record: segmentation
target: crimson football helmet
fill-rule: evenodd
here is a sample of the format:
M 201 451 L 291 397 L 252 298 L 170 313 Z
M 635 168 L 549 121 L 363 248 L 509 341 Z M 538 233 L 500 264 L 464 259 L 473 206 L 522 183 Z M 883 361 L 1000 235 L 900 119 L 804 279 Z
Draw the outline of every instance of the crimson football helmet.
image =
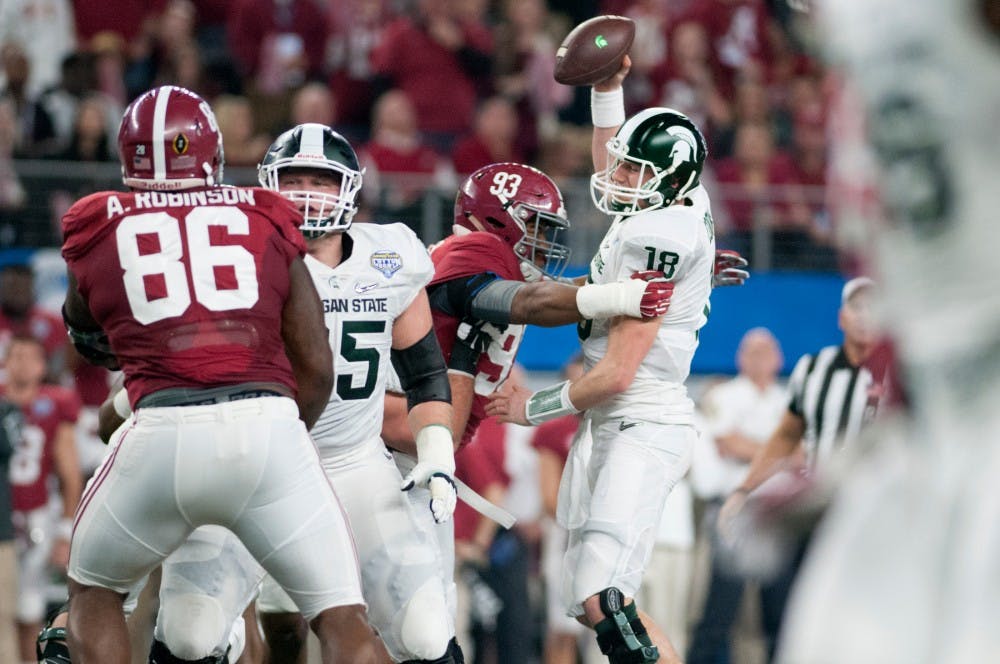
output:
M 560 190 L 549 177 L 537 169 L 523 164 L 506 162 L 488 165 L 474 172 L 462 183 L 456 198 L 454 213 L 454 233 L 460 234 L 472 231 L 482 231 L 497 235 L 512 248 L 520 261 L 522 273 L 526 280 L 534 281 L 543 277 L 558 278 L 566 267 L 570 256 L 570 249 L 559 241 L 560 234 L 568 229 L 569 223 Z
M 134 189 L 168 191 L 221 184 L 224 160 L 222 137 L 213 112 L 207 102 L 195 93 L 180 87 L 166 85 L 144 92 L 125 109 L 117 140 L 122 167 L 124 185 Z

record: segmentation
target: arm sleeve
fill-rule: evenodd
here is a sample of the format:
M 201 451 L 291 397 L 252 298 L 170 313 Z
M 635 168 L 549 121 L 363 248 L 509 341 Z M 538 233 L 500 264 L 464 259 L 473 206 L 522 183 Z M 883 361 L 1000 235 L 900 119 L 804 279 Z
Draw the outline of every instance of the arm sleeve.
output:
M 501 278 L 491 272 L 483 272 L 436 283 L 428 289 L 428 293 L 432 308 L 452 316 L 464 319 L 473 317 L 473 304 L 476 297 L 486 286 Z

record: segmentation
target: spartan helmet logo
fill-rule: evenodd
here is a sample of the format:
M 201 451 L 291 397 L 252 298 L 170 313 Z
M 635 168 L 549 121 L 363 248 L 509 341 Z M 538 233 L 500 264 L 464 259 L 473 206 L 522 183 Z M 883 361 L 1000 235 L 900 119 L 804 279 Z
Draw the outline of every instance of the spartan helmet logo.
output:
M 172 145 L 174 152 L 179 155 L 183 155 L 187 150 L 189 146 L 189 140 L 183 133 L 179 133 L 174 139 Z
M 667 133 L 680 139 L 674 145 L 671 151 L 671 163 L 667 170 L 672 173 L 677 167 L 686 162 L 692 162 L 697 151 L 697 143 L 693 134 L 688 128 L 681 126 L 674 126 L 667 129 Z

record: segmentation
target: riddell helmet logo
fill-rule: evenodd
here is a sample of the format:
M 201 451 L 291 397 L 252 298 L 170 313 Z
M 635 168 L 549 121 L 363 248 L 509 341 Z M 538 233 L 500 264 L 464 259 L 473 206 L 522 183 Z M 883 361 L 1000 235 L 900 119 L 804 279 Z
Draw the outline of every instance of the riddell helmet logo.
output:
M 189 146 L 189 141 L 184 133 L 180 133 L 173 139 L 172 145 L 174 152 L 179 155 L 185 154 Z

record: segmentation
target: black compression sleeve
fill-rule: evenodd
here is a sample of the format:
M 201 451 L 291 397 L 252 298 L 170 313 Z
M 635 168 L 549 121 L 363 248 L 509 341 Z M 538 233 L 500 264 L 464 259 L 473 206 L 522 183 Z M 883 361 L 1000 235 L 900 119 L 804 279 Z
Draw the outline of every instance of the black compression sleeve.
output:
M 435 333 L 432 328 L 423 338 L 407 348 L 399 350 L 391 349 L 391 360 L 407 398 L 409 410 L 419 403 L 431 401 L 451 402 L 450 386 L 447 375 L 447 368 Z

